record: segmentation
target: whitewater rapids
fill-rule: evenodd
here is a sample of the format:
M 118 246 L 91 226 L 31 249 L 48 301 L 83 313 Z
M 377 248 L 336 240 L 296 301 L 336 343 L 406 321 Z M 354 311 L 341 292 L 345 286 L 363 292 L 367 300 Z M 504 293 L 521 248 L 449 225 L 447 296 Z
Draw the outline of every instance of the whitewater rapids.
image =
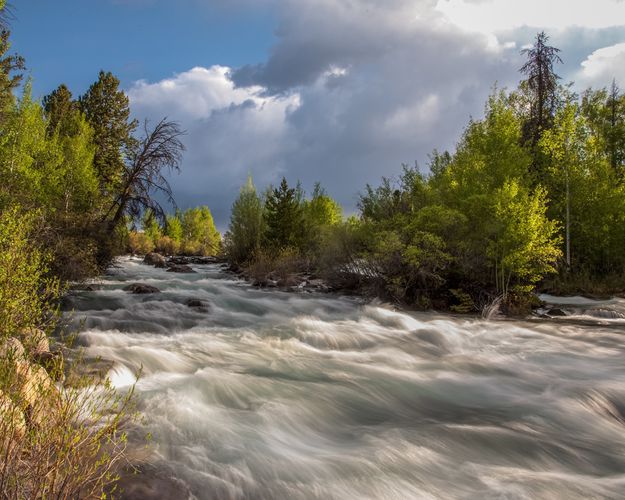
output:
M 139 408 L 145 418 L 141 429 L 153 435 L 151 462 L 176 477 L 185 496 L 201 499 L 518 499 L 625 498 L 625 320 L 598 318 L 593 324 L 587 320 L 488 321 L 464 317 L 398 312 L 380 304 L 331 295 L 258 290 L 228 274 L 218 265 L 193 266 L 197 274 L 174 274 L 142 264 L 137 258 L 123 258 L 99 281 L 100 289 L 72 294 L 72 318 L 88 356 L 113 361 L 110 377 L 120 390 L 134 382 L 134 373 L 143 368 L 137 388 Z M 132 295 L 121 288 L 136 281 L 160 288 L 160 294 Z M 189 298 L 207 302 L 206 310 L 186 306 Z

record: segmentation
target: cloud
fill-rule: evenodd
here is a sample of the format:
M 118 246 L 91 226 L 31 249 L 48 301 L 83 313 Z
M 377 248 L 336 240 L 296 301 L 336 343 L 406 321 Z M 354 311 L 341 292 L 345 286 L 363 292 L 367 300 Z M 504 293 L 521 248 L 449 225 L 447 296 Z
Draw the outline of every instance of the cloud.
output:
M 515 1 L 408 0 L 264 0 L 279 13 L 275 42 L 264 63 L 233 68 L 218 66 L 194 69 L 157 82 L 138 81 L 129 91 L 135 115 L 157 119 L 165 115 L 181 121 L 188 133 L 183 175 L 171 180 L 180 205 L 209 204 L 220 227 L 226 227 L 230 206 L 250 169 L 258 186 L 278 182 L 283 174 L 292 184 L 299 178 L 309 190 L 317 180 L 350 211 L 356 206 L 357 193 L 368 183 L 377 183 L 382 175 L 393 177 L 400 172 L 401 164 L 418 160 L 423 168 L 431 149 L 453 148 L 470 116 L 480 116 L 488 93 L 496 81 L 500 87 L 516 85 L 522 60 L 518 48 L 532 40 L 536 30 L 516 25 L 543 20 L 547 24 L 556 22 L 555 17 L 534 18 L 522 12 Z M 576 27 L 562 28 L 554 39 L 563 42 L 572 62 L 562 75 L 566 78 L 579 70 L 579 63 L 599 47 L 625 40 L 623 28 L 602 28 L 608 21 L 592 17 L 593 8 L 585 8 L 592 28 Z M 463 7 L 477 17 L 493 7 L 493 18 L 483 22 L 463 20 L 447 7 Z M 502 4 L 519 13 L 519 21 L 511 23 L 504 19 Z M 624 4 L 596 0 L 614 15 Z M 581 14 L 568 14 L 567 23 L 581 22 Z M 249 0 L 237 0 L 243 9 Z
M 586 86 L 601 87 L 607 86 L 614 78 L 618 82 L 625 82 L 625 43 L 619 43 L 596 50 L 589 55 L 581 64 L 581 70 L 578 76 L 579 80 Z
M 458 26 L 471 31 L 486 33 L 495 33 L 525 26 L 549 29 L 564 29 L 576 26 L 582 26 L 588 29 L 601 29 L 611 27 L 622 23 L 625 18 L 625 3 L 621 0 L 604 0 L 582 1 L 560 0 L 525 0 L 521 2 L 517 0 L 439 0 L 436 7 L 448 20 Z
M 279 157 L 284 150 L 287 114 L 299 105 L 298 95 L 274 97 L 260 96 L 260 87 L 235 88 L 228 75 L 230 70 L 221 65 L 208 68 L 197 67 L 173 77 L 154 83 L 142 81 L 136 82 L 128 91 L 134 116 L 145 117 L 154 122 L 165 116 L 180 123 L 187 132 L 184 141 L 187 148 L 182 174 L 170 179 L 177 199 L 182 208 L 200 204 L 209 204 L 222 228 L 227 220 L 229 208 L 238 189 L 248 171 L 252 171 L 260 183 L 271 183 L 283 169 Z

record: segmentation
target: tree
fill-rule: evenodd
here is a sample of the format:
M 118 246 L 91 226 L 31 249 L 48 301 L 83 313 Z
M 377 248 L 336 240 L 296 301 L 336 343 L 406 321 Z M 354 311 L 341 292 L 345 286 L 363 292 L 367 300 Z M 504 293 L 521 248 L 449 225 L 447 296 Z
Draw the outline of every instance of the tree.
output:
M 245 184 L 241 189 L 238 197 L 233 204 L 228 232 L 226 236 L 226 249 L 229 258 L 233 263 L 240 264 L 254 258 L 260 248 L 264 226 L 263 211 L 263 203 L 256 190 L 251 175 L 249 175 Z
M 13 91 L 20 85 L 23 76 L 20 72 L 25 69 L 25 65 L 23 57 L 15 54 L 11 55 L 6 55 L 11 46 L 9 40 L 10 32 L 3 27 L 0 31 L 0 120 L 3 121 L 8 107 L 14 102 L 14 98 Z M 0 17 L 5 11 L 5 3 L 3 0 L 0 4 Z
M 533 162 L 532 166 L 535 171 L 539 169 L 537 151 L 537 146 L 543 132 L 551 126 L 558 103 L 558 81 L 560 77 L 555 73 L 554 64 L 563 62 L 558 54 L 561 50 L 548 45 L 549 38 L 544 31 L 537 35 L 533 46 L 522 50 L 521 54 L 527 57 L 526 63 L 520 68 L 520 72 L 528 77 L 526 83 L 530 101 L 529 113 L 523 127 L 523 143 L 529 146 L 533 154 Z
M 185 132 L 181 130 L 177 123 L 163 119 L 155 127 L 150 129 L 147 120 L 144 124 L 144 135 L 142 139 L 133 143 L 129 149 L 126 162 L 123 166 L 120 182 L 121 189 L 108 210 L 105 220 L 112 214 L 109 224 L 111 228 L 115 228 L 127 214 L 136 219 L 144 210 L 150 209 L 159 221 L 164 221 L 165 217 L 164 210 L 153 195 L 158 194 L 165 196 L 172 204 L 174 202 L 170 185 L 164 175 L 166 171 L 179 171 L 183 152 L 185 148 L 180 138 Z
M 166 215 L 165 235 L 171 239 L 174 243 L 179 245 L 182 241 L 183 235 L 183 231 L 182 224 L 178 211 L 175 215 Z
M 153 243 L 157 242 L 161 235 L 161 229 L 152 210 L 148 209 L 144 213 L 142 219 L 142 228 L 144 233 Z
M 100 71 L 98 80 L 90 86 L 87 92 L 79 98 L 79 106 L 94 130 L 94 141 L 96 145 L 94 165 L 100 179 L 102 189 L 109 194 L 116 192 L 120 185 L 125 170 L 124 159 L 124 153 L 125 149 L 136 150 L 136 146 L 132 139 L 132 132 L 137 128 L 137 120 L 130 120 L 129 98 L 119 88 L 119 81 L 112 73 Z
M 42 102 L 46 117 L 48 121 L 48 133 L 53 134 L 56 130 L 61 135 L 67 135 L 68 131 L 66 129 L 68 120 L 71 120 L 78 107 L 77 103 L 72 98 L 72 93 L 65 84 L 61 84 L 60 86 L 48 95 L 44 97 Z
M 214 224 L 213 218 L 209 208 L 205 206 L 193 208 L 186 210 L 182 217 L 183 249 L 186 253 L 208 255 L 214 255 L 218 253 L 220 249 L 221 237 Z
M 278 250 L 290 247 L 299 247 L 303 230 L 303 225 L 302 208 L 295 188 L 289 188 L 288 184 L 285 178 L 283 177 L 279 187 L 270 190 L 266 198 L 264 216 L 266 227 L 266 231 L 265 235 L 266 245 L 270 247 L 274 250 Z
M 593 133 L 607 157 L 613 170 L 622 176 L 625 162 L 625 97 L 622 93 L 614 80 L 609 90 L 605 88 L 597 90 L 589 89 L 583 93 L 580 109 Z
M 504 301 L 508 301 L 508 294 L 512 291 L 522 294 L 530 293 L 535 284 L 547 274 L 555 272 L 554 266 L 561 254 L 558 246 L 557 223 L 547 218 L 546 192 L 541 187 L 532 193 L 514 180 L 510 180 L 495 192 L 493 199 L 493 232 L 487 240 L 487 251 L 494 268 L 497 291 L 502 294 Z
M 618 273 L 622 264 L 623 224 L 625 209 L 624 187 L 618 180 L 620 174 L 611 167 L 609 151 L 605 149 L 602 131 L 591 124 L 588 94 L 584 98 L 586 109 L 582 112 L 578 104 L 567 105 L 556 114 L 554 126 L 544 134 L 539 145 L 550 162 L 546 171 L 545 184 L 551 194 L 549 213 L 552 218 L 564 222 L 565 234 L 565 253 L 567 270 L 586 271 L 595 274 Z M 602 109 L 606 101 L 602 97 L 599 102 Z

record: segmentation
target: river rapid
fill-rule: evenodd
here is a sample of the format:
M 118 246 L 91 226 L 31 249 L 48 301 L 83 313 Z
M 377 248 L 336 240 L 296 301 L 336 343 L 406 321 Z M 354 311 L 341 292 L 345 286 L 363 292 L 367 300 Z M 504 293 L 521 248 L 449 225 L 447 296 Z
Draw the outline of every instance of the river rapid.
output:
M 625 498 L 625 326 L 623 302 L 567 304 L 579 312 L 569 317 L 520 321 L 492 321 L 431 313 L 396 312 L 389 306 L 336 295 L 258 290 L 226 273 L 220 265 L 196 265 L 196 274 L 177 274 L 145 265 L 135 258 L 121 258 L 98 283 L 98 290 L 75 292 L 69 299 L 74 310 L 71 316 L 88 356 L 114 361 L 109 377 L 121 391 L 133 383 L 136 370 L 143 369 L 136 387 L 139 408 L 145 418 L 138 433 L 152 433 L 149 460 L 159 475 L 175 478 L 173 487 L 150 491 L 153 498 L 244 499 L 520 499 Z M 121 290 L 130 283 L 146 283 L 163 292 L 137 296 Z M 188 307 L 189 298 L 205 301 L 204 307 Z M 584 314 L 588 308 L 599 308 L 607 314 Z

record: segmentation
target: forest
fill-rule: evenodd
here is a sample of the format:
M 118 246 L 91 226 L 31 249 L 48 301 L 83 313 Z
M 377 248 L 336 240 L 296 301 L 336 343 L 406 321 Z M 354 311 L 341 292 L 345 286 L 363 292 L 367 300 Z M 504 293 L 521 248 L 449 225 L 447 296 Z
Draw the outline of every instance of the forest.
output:
M 609 295 L 622 293 L 625 274 L 625 97 L 614 81 L 611 87 L 575 92 L 556 75 L 561 56 L 544 32 L 537 35 L 533 47 L 524 50 L 520 84 L 514 90 L 493 87 L 482 118 L 469 120 L 453 151 L 432 151 L 427 169 L 405 165 L 399 179 L 383 178 L 378 186 L 353 186 L 360 193 L 357 213 L 346 217 L 342 208 L 318 183 L 308 195 L 299 183 L 282 182 L 259 190 L 248 177 L 233 205 L 228 231 L 221 238 L 207 206 L 184 209 L 161 207 L 160 200 L 175 201 L 167 178 L 183 165 L 184 132 L 175 121 L 140 122 L 132 118 L 129 100 L 114 74 L 102 70 L 85 93 L 76 97 L 64 83 L 40 101 L 32 96 L 31 83 L 23 77 L 26 61 L 13 52 L 6 20 L 0 39 L 0 341 L 3 357 L 0 369 L 0 450 L 6 458 L 0 474 L 0 494 L 3 498 L 99 496 L 111 490 L 127 439 L 118 426 L 131 416 L 130 395 L 117 396 L 103 380 L 93 399 L 79 390 L 59 392 L 51 379 L 70 381 L 62 355 L 52 355 L 46 337 L 59 330 L 59 302 L 67 288 L 103 272 L 117 255 L 158 251 L 166 255 L 216 255 L 259 286 L 291 286 L 299 273 L 323 279 L 331 289 L 375 296 L 409 308 L 475 313 L 497 300 L 509 314 L 525 314 L 536 302 L 536 290 L 564 294 Z M 86 412 L 96 427 L 78 418 Z

